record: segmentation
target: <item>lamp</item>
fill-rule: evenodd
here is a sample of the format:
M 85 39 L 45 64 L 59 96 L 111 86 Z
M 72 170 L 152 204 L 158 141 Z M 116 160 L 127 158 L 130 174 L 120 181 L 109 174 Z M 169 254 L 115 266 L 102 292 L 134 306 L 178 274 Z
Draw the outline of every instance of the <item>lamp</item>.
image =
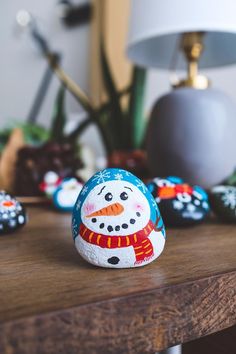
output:
M 198 183 L 207 188 L 219 182 L 232 173 L 236 165 L 236 109 L 232 101 L 223 93 L 210 87 L 209 79 L 198 73 L 198 67 L 203 68 L 217 67 L 236 63 L 236 0 L 164 0 L 133 0 L 131 10 L 130 27 L 127 52 L 130 59 L 141 66 L 169 69 L 177 48 L 178 56 L 176 63 L 176 69 L 188 68 L 186 79 L 176 81 L 173 85 L 174 90 L 161 98 L 155 104 L 151 114 L 147 136 L 147 149 L 150 168 L 153 175 L 163 176 L 176 174 L 191 183 Z

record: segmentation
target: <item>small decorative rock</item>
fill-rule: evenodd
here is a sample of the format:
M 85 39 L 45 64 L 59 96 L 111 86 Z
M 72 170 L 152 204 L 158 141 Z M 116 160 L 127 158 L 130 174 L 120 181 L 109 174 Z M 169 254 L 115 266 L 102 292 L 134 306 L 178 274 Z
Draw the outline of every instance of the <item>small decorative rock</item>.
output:
M 201 187 L 195 186 L 192 187 L 184 182 L 181 178 L 172 176 L 165 178 L 156 178 L 147 185 L 147 187 L 152 194 L 159 207 L 164 220 L 165 224 L 169 226 L 185 226 L 198 223 L 205 218 L 209 211 L 208 197 L 205 191 Z
M 44 176 L 43 181 L 44 182 L 40 183 L 39 187 L 42 192 L 44 192 L 47 197 L 51 197 L 60 184 L 61 184 L 62 180 L 55 171 L 48 171 Z
M 101 267 L 122 268 L 126 268 L 142 266 L 151 262 L 155 259 L 162 253 L 165 242 L 165 230 L 159 210 L 151 194 L 141 180 L 129 172 L 121 169 L 117 169 L 109 168 L 101 171 L 95 174 L 84 186 L 76 202 L 73 213 L 72 224 L 72 230 L 76 248 L 82 257 L 90 263 Z
M 63 211 L 72 211 L 78 196 L 83 187 L 83 184 L 79 182 L 76 178 L 65 178 L 57 188 L 53 194 L 53 203 L 56 208 Z
M 219 185 L 219 186 L 214 187 L 212 188 L 209 196 L 210 198 L 210 204 L 213 211 L 219 218 L 225 221 L 230 222 L 236 222 L 236 187 L 234 186 Z
M 26 216 L 25 211 L 22 205 L 16 199 L 6 192 L 4 191 L 0 191 L 0 234 L 6 234 L 16 230 L 17 229 L 23 226 L 26 222 Z

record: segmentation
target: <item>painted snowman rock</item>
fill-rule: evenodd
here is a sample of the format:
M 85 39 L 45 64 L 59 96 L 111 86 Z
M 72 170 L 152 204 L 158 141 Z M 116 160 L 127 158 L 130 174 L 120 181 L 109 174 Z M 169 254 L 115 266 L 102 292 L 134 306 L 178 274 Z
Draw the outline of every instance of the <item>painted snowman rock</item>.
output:
M 234 186 L 219 185 L 219 186 L 214 187 L 211 189 L 210 196 L 210 204 L 213 211 L 219 218 L 225 221 L 232 222 L 236 222 L 236 187 Z
M 76 178 L 65 178 L 53 194 L 53 203 L 56 208 L 62 211 L 72 211 L 78 196 L 83 187 L 83 184 L 79 182 Z
M 81 256 L 90 263 L 97 266 L 115 268 L 126 268 L 142 266 L 151 262 L 155 259 L 162 253 L 165 242 L 165 230 L 159 210 L 151 194 L 147 189 L 143 182 L 129 172 L 121 169 L 110 168 L 96 173 L 84 186 L 78 198 L 73 211 L 72 225 L 73 235 L 76 247 Z
M 39 188 L 42 192 L 44 192 L 47 197 L 51 197 L 60 184 L 61 184 L 62 180 L 55 171 L 49 171 L 44 175 L 43 182 L 40 183 Z
M 173 226 L 188 226 L 199 222 L 205 219 L 209 211 L 208 197 L 205 191 L 199 186 L 191 186 L 185 183 L 180 178 L 171 176 L 164 179 L 156 178 L 146 186 L 152 194 L 159 207 L 166 225 Z
M 26 214 L 24 209 L 20 203 L 13 197 L 11 195 L 4 191 L 0 191 L 0 234 L 6 234 L 12 232 L 21 227 L 26 223 Z

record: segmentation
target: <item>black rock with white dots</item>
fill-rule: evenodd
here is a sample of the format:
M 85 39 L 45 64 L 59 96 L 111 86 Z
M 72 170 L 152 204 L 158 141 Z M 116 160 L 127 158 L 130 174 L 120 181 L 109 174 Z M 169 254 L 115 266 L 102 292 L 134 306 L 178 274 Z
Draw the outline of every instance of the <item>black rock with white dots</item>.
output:
M 6 192 L 4 191 L 0 191 L 0 234 L 7 234 L 12 232 L 25 225 L 26 221 L 26 214 L 24 209 L 20 202 L 16 200 L 16 199 Z
M 187 226 L 199 223 L 205 219 L 209 211 L 209 207 L 208 196 L 202 188 L 198 186 L 191 186 L 185 183 L 179 177 L 169 177 L 165 178 L 154 178 L 147 186 L 149 190 L 152 194 L 160 209 L 164 221 L 167 226 Z

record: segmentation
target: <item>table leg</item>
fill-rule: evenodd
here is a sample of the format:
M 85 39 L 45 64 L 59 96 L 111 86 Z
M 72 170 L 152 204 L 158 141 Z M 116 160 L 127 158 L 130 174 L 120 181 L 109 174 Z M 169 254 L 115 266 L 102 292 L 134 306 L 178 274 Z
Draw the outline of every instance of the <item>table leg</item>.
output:
M 154 354 L 181 354 L 182 352 L 182 348 L 181 343 L 180 345 L 174 346 L 167 349 L 163 351 L 162 351 Z

